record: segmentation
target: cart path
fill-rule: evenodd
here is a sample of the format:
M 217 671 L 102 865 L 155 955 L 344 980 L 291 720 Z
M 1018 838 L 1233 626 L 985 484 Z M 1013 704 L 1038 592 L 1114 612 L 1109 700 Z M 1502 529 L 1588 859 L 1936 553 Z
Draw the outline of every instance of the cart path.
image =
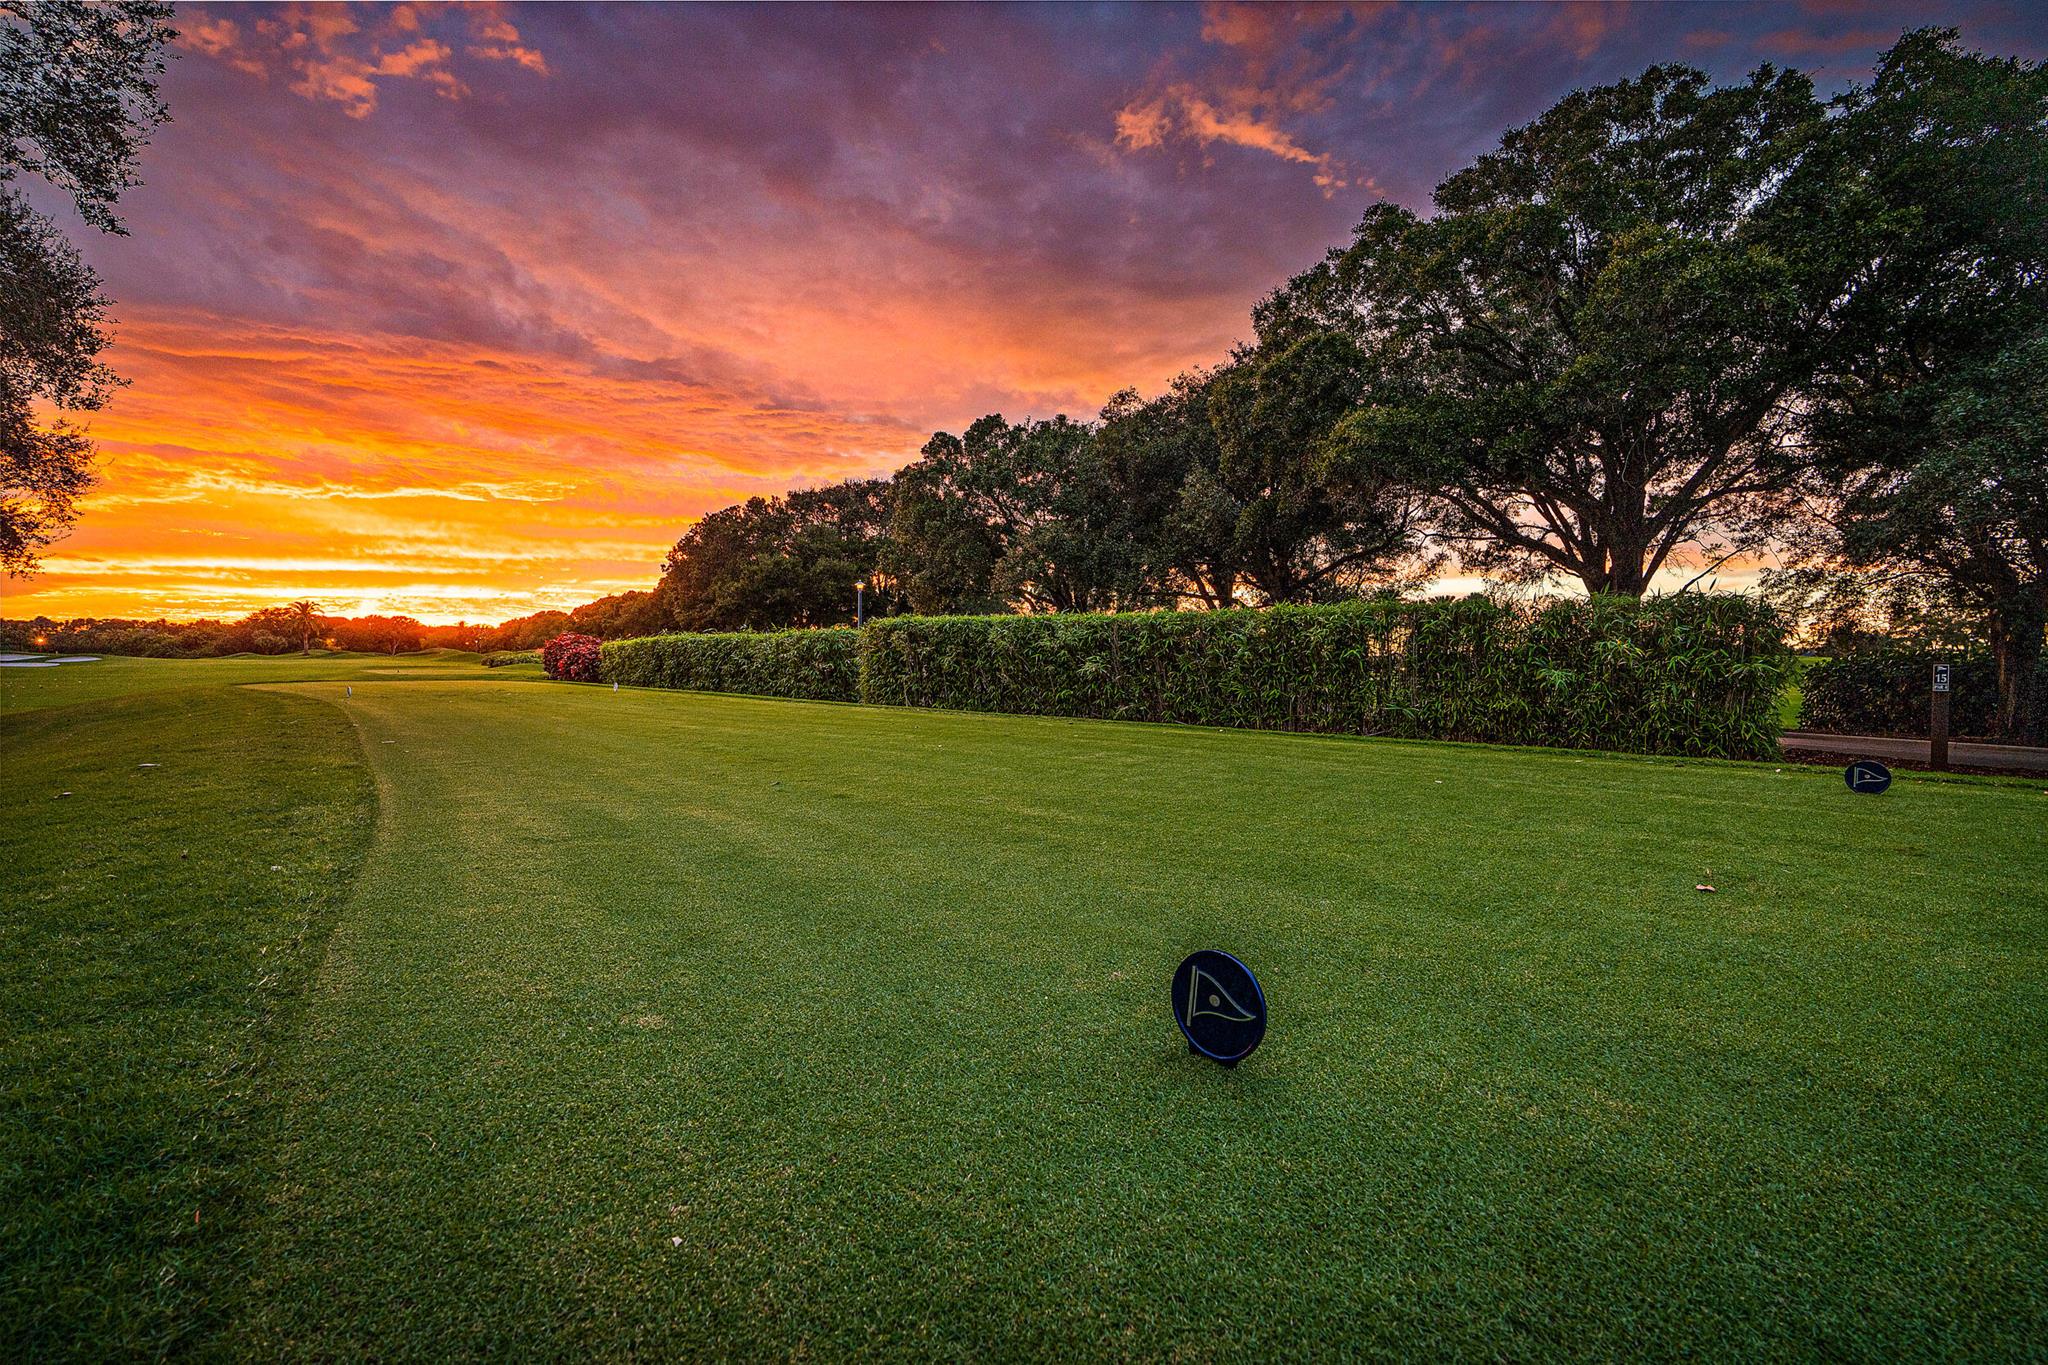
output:
M 1929 761 L 1929 743 L 1927 739 L 1844 735 L 1794 731 L 1781 736 L 1780 746 L 1787 751 L 1822 753 L 1924 764 Z M 2032 770 L 2048 773 L 2048 748 L 1951 741 L 1948 756 L 1952 767 L 2015 771 Z

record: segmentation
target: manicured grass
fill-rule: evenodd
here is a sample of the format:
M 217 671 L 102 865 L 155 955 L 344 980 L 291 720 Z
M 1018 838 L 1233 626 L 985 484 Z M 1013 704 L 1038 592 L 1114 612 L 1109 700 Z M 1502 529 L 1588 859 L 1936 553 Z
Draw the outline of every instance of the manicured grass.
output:
M 0 728 L 0 865 L 7 869 L 0 909 L 0 1247 L 0 1356 L 10 1360 L 172 1354 L 212 1341 L 228 1319 L 235 1286 L 248 1274 L 249 1213 L 259 1203 L 265 1079 L 374 828 L 375 794 L 344 713 L 308 698 L 207 687 L 8 715 Z
M 1821 661 L 1817 656 L 1799 655 L 1792 660 L 1792 671 L 1786 687 L 1779 697 L 1778 720 L 1782 729 L 1790 730 L 1799 729 L 1803 695 L 1803 679 L 1806 672 L 1816 663 Z
M 186 686 L 219 686 L 326 678 L 347 684 L 382 679 L 471 678 L 483 671 L 479 654 L 439 649 L 404 655 L 320 652 L 309 655 L 238 655 L 215 659 L 180 660 L 108 657 L 92 663 L 43 668 L 0 668 L 0 712 L 16 712 Z M 541 678 L 538 665 L 519 665 L 493 670 L 499 681 Z
M 323 683 L 234 695 L 354 720 L 382 803 L 378 830 L 280 1057 L 275 1111 L 258 1104 L 233 1174 L 266 1201 L 236 1245 L 250 1276 L 202 1305 L 227 1322 L 214 1344 L 252 1355 L 1184 1355 L 2025 1355 L 2047 1332 L 2048 804 L 2037 784 L 1905 777 L 1882 799 L 1852 798 L 1834 772 L 892 710 L 560 686 L 505 686 L 479 668 L 460 681 Z M 1166 979 L 1187 949 L 1227 947 L 1259 968 L 1274 1015 L 1267 1046 L 1235 1072 L 1189 1057 L 1167 1014 Z M 28 739 L 25 765 L 66 761 Z

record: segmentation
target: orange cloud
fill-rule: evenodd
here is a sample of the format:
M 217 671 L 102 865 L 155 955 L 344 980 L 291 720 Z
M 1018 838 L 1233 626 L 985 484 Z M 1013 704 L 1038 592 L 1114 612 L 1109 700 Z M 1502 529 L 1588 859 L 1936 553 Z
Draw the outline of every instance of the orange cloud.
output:
M 1120 109 L 1116 116 L 1116 142 L 1131 150 L 1161 147 L 1173 136 L 1182 136 L 1202 146 L 1219 142 L 1267 153 L 1281 159 L 1316 167 L 1314 183 L 1327 193 L 1350 184 L 1333 156 L 1308 151 L 1284 130 L 1248 109 L 1223 110 L 1187 85 L 1176 85 L 1156 96 Z
M 1179 138 L 1203 148 L 1219 143 L 1248 149 L 1314 168 L 1313 182 L 1326 196 L 1351 184 L 1350 173 L 1332 153 L 1312 151 L 1281 123 L 1281 116 L 1316 112 L 1330 105 L 1333 89 L 1349 70 L 1349 62 L 1327 63 L 1313 47 L 1315 32 L 1346 20 L 1354 11 L 1339 6 L 1308 4 L 1243 5 L 1210 3 L 1203 11 L 1202 41 L 1229 51 L 1236 68 L 1158 85 L 1126 102 L 1114 115 L 1115 144 L 1131 152 L 1158 149 Z
M 518 29 L 501 15 L 487 10 L 479 10 L 473 23 L 474 35 L 479 41 L 466 49 L 469 55 L 484 59 L 510 61 L 543 76 L 549 74 L 546 60 L 542 53 L 524 43 Z
M 1225 342 L 1197 331 L 1188 351 L 1146 355 L 1103 343 L 1092 360 L 1071 354 L 1076 335 L 1058 314 L 1003 323 L 971 311 L 851 301 L 769 319 L 757 299 L 755 324 L 785 339 L 781 362 L 867 403 L 787 401 L 731 373 L 694 379 L 674 367 L 566 361 L 556 355 L 412 338 L 257 325 L 216 315 L 129 310 L 113 358 L 132 382 L 92 424 L 105 469 L 78 531 L 50 553 L 38 578 L 8 587 L 6 614 L 220 615 L 303 596 L 353 611 L 403 612 L 428 621 L 499 619 L 653 584 L 666 548 L 695 516 L 752 495 L 892 470 L 909 460 L 939 419 L 912 415 L 957 380 L 944 372 L 953 363 L 1001 377 L 1008 396 L 1041 392 L 1035 411 L 1087 411 L 1112 388 L 1132 377 L 1151 384 Z M 969 391 L 952 395 L 949 425 L 987 406 L 1015 405 Z M 876 318 L 887 315 L 889 344 L 877 346 Z
M 419 10 L 411 4 L 364 12 L 373 22 L 366 27 L 347 4 L 291 5 L 257 14 L 246 29 L 234 19 L 198 7 L 180 16 L 180 45 L 255 76 L 282 76 L 289 91 L 306 99 L 339 104 L 351 118 L 368 118 L 378 107 L 380 83 L 392 80 L 420 80 L 445 98 L 458 99 L 471 94 L 470 86 L 452 68 L 454 49 L 448 42 L 423 34 Z M 522 42 L 517 28 L 498 14 L 483 10 L 470 12 L 469 28 L 479 41 L 465 46 L 466 55 L 479 60 L 510 62 L 544 77 L 548 68 L 542 52 Z

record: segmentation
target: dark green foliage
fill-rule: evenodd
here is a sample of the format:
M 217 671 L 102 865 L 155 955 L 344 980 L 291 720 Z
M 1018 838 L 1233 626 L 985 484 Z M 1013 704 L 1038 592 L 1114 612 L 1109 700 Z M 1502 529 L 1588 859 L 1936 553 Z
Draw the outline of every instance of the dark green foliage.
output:
M 549 640 L 575 626 L 570 613 L 557 610 L 544 610 L 525 617 L 510 620 L 489 631 L 483 643 L 487 649 L 495 651 L 514 651 L 537 650 Z
M 427 627 L 411 617 L 371 615 L 351 618 L 321 615 L 283 606 L 262 608 L 233 623 L 207 619 L 189 622 L 83 618 L 56 620 L 42 616 L 26 620 L 0 619 L 0 650 L 188 659 L 248 653 L 270 654 L 316 646 L 353 652 L 393 654 L 435 647 L 479 651 L 490 628 L 465 625 Z M 493 641 L 494 649 L 521 648 L 526 644 Z M 561 632 L 569 617 L 554 613 L 561 624 L 543 640 Z
M 874 579 L 877 560 L 892 518 L 893 488 L 886 480 L 861 480 L 796 491 L 774 498 L 757 498 L 705 515 L 670 548 L 657 594 L 661 622 L 692 631 L 755 630 L 782 627 L 821 627 L 853 622 L 856 582 L 868 582 L 867 609 L 876 615 L 895 609 L 893 592 Z
M 1854 249 L 1859 279 L 1845 354 L 1811 390 L 1809 450 L 1830 509 L 1809 547 L 1821 563 L 1927 585 L 1985 620 L 2000 694 L 1991 732 L 2014 742 L 2037 743 L 2048 730 L 2048 700 L 2036 689 L 2048 612 L 2048 200 L 2048 66 L 1962 51 L 1951 29 L 1908 34 L 1880 61 L 1871 84 L 1844 97 L 1826 158 L 1817 160 L 1852 231 L 1824 235 Z
M 1774 702 L 1789 666 L 1780 628 L 1770 608 L 1742 598 L 1681 596 L 1640 602 L 1608 598 L 1513 607 L 1478 598 L 1180 614 L 894 619 L 869 626 L 862 653 L 861 696 L 868 702 L 986 711 L 1738 757 L 1765 757 L 1775 751 Z
M 1738 757 L 1769 757 L 1778 734 L 1774 705 L 1790 664 L 1776 613 L 1752 599 L 1687 595 L 1639 602 L 1604 598 L 1515 607 L 1480 598 L 1181 613 L 889 618 L 860 631 L 664 636 L 605 645 L 602 679 L 632 685 L 994 712 Z
M 485 654 L 481 661 L 484 667 L 491 668 L 542 662 L 542 653 L 538 650 L 502 650 Z
M 1114 486 L 1090 425 L 1059 416 L 1047 421 L 1008 422 L 998 413 L 974 421 L 961 436 L 937 432 L 923 448 L 920 461 L 900 472 L 892 542 L 881 564 L 887 577 L 905 583 L 912 608 L 933 613 L 1015 603 L 1029 610 L 1082 611 L 1127 604 L 1147 596 L 1140 582 L 1142 560 L 1126 499 Z
M 1195 371 L 1178 376 L 1163 395 L 1145 401 L 1134 388 L 1115 393 L 1103 408 L 1095 442 L 1106 478 L 1126 508 L 1132 530 L 1139 577 L 1157 601 L 1222 608 L 1234 603 L 1243 567 L 1239 532 L 1244 523 L 1243 506 L 1222 483 L 1222 450 L 1209 409 L 1215 374 Z
M 38 413 L 39 401 L 85 411 L 100 406 L 116 382 L 112 372 L 96 358 L 107 343 L 106 307 L 97 278 L 53 224 L 13 192 L 0 192 L 0 570 L 21 575 L 36 567 L 39 551 L 69 530 L 76 517 L 76 501 L 93 483 L 91 442 L 76 425 Z
M 1950 733 L 1961 736 L 1993 735 L 1999 693 L 1995 662 L 1984 652 L 1964 656 L 1920 650 L 1877 650 L 1816 662 L 1803 676 L 1799 727 L 1833 733 L 1924 737 L 1930 732 L 1931 668 L 1937 661 L 1952 664 Z
M 1803 179 L 1789 172 L 1824 120 L 1806 76 L 1762 67 L 1743 85 L 1715 89 L 1698 69 L 1658 65 L 1637 78 L 1572 94 L 1439 186 L 1428 218 L 1384 202 L 1367 211 L 1352 244 L 1281 288 L 1254 312 L 1262 352 L 1282 353 L 1333 331 L 1354 343 L 1357 403 L 1318 449 L 1334 483 L 1374 490 L 1390 481 L 1437 495 L 1442 532 L 1470 567 L 1531 575 L 1572 574 L 1593 591 L 1641 596 L 1674 555 L 1724 554 L 1755 540 L 1795 471 L 1783 448 L 1784 396 L 1810 375 L 1836 325 L 1829 309 L 1844 292 L 1840 264 L 1823 252 L 1787 248 L 1813 216 Z
M 1399 729 L 1390 712 L 1410 610 L 1398 604 L 1353 603 L 1335 607 L 1152 614 L 898 618 L 869 626 L 862 655 L 861 696 L 870 703 L 1000 712 L 1347 733 L 1383 733 Z
M 658 592 L 649 591 L 629 591 L 604 597 L 578 607 L 569 613 L 571 629 L 603 639 L 622 639 L 643 636 L 661 631 L 667 624 Z
M 1201 382 L 1199 391 L 1212 431 L 1216 458 L 1213 466 L 1199 466 L 1182 486 L 1181 504 L 1170 524 L 1201 542 L 1221 543 L 1211 562 L 1229 566 L 1256 605 L 1342 600 L 1390 577 L 1390 570 L 1417 552 L 1416 500 L 1390 481 L 1362 479 L 1332 484 L 1324 474 L 1333 430 L 1358 401 L 1364 381 L 1363 356 L 1349 338 L 1327 331 L 1282 344 L 1246 350 Z
M 673 634 L 606 643 L 602 648 L 599 680 L 627 685 L 818 700 L 857 701 L 859 633 L 849 628 L 761 633 Z

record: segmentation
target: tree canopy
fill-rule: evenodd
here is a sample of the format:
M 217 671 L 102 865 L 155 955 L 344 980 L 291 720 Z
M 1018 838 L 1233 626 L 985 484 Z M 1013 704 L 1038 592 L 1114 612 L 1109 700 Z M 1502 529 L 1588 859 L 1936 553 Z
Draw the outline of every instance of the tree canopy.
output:
M 2048 623 L 2048 67 L 1961 52 L 1950 31 L 1911 33 L 1882 58 L 1873 81 L 1844 98 L 1830 151 L 1830 184 L 1851 213 L 1841 237 L 1856 248 L 1858 284 L 1847 347 L 1811 391 L 1808 428 L 1820 515 L 1798 540 L 1810 560 L 1924 583 L 1986 620 L 1999 683 L 1998 730 L 2008 737 L 2037 742 L 2044 734 L 2043 635 Z
M 1260 303 L 1254 318 L 1263 348 L 1294 347 L 1325 333 L 1346 337 L 1357 350 L 1361 396 L 1326 442 L 1325 473 L 1340 486 L 1404 483 L 1436 500 L 1439 533 L 1470 568 L 1516 576 L 1572 575 L 1590 591 L 1639 595 L 1680 551 L 1720 555 L 1758 543 L 1798 468 L 1789 446 L 1796 393 L 1815 371 L 1838 325 L 1843 269 L 1830 252 L 1803 249 L 1811 205 L 1801 162 L 1826 129 L 1825 111 L 1804 75 L 1762 67 L 1746 84 L 1716 89 L 1693 68 L 1659 65 L 1639 77 L 1571 95 L 1436 188 L 1431 217 L 1383 203 L 1367 213 L 1352 241 Z
M 113 209 L 122 191 L 136 182 L 136 163 L 149 132 L 169 116 L 155 92 L 170 39 L 170 4 L 151 1 L 0 0 L 0 570 L 21 575 L 36 567 L 38 552 L 75 524 L 77 500 L 93 483 L 92 446 L 84 432 L 67 420 L 39 421 L 34 406 L 38 401 L 71 412 L 97 410 L 118 381 L 98 357 L 108 343 L 106 302 L 98 279 L 51 219 L 33 209 L 14 183 L 23 172 L 40 176 L 69 196 L 83 222 L 106 233 L 123 231 Z
M 708 514 L 685 532 L 668 554 L 658 592 L 667 618 L 679 629 L 726 630 L 837 624 L 853 615 L 854 583 L 872 578 L 891 511 L 891 492 L 887 481 L 859 480 L 767 498 L 758 498 Z M 878 608 L 887 609 L 892 594 L 877 589 Z

